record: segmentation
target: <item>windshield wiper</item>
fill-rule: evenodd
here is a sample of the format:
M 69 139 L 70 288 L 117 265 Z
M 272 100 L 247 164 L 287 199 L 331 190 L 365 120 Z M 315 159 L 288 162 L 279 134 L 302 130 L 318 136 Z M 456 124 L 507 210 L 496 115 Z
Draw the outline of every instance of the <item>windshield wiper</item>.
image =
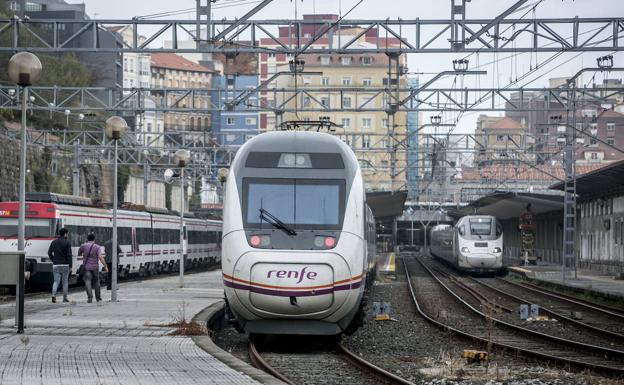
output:
M 296 231 L 290 228 L 284 223 L 266 210 L 262 208 L 259 209 L 261 219 L 263 219 L 275 227 L 284 231 L 288 234 L 291 235 L 297 235 Z

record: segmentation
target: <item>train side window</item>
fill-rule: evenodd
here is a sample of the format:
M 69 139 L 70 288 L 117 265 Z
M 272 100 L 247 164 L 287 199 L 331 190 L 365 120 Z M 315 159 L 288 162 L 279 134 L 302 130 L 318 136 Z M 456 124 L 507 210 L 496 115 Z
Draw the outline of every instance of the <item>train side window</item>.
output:
M 502 227 L 500 223 L 496 222 L 496 236 L 499 237 L 502 235 L 503 231 Z
M 459 234 L 463 236 L 464 234 L 465 236 L 465 229 L 464 225 L 460 225 L 462 226 L 458 226 L 458 230 Z

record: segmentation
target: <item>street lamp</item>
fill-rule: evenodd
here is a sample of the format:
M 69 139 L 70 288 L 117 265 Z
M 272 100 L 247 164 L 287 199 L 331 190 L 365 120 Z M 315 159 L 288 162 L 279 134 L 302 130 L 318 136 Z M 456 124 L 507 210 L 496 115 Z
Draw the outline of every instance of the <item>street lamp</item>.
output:
M 117 171 L 118 165 L 118 141 L 128 129 L 127 123 L 122 117 L 116 116 L 112 116 L 105 121 L 105 133 L 108 138 L 114 140 L 114 159 L 113 182 L 113 222 L 112 237 L 111 254 L 112 258 L 111 287 L 111 302 L 117 302 L 117 284 L 118 262 L 117 248 L 118 250 L 117 227 L 118 185 Z
M 26 153 L 27 149 L 26 134 L 26 119 L 28 99 L 28 87 L 37 82 L 41 74 L 42 66 L 38 57 L 31 53 L 27 52 L 19 52 L 11 57 L 8 64 L 8 75 L 11 81 L 22 87 L 21 130 L 20 176 L 19 194 L 18 235 L 18 251 L 25 251 L 25 191 L 26 169 Z
M 173 159 L 174 164 L 180 167 L 180 175 L 179 173 L 181 202 L 180 211 L 180 253 L 179 274 L 180 272 L 179 281 L 179 287 L 184 288 L 184 266 L 185 258 L 184 235 L 184 222 L 185 200 L 186 191 L 185 191 L 184 168 L 188 165 L 191 155 L 189 151 L 184 149 L 175 151 Z

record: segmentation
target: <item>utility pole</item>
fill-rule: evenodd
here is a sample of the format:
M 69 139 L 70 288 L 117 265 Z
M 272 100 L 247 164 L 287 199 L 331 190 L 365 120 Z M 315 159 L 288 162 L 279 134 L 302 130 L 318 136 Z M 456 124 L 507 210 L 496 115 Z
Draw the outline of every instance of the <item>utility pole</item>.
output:
M 74 154 L 72 172 L 73 179 L 72 182 L 72 195 L 76 196 L 80 196 L 80 141 L 76 141 L 74 145 Z

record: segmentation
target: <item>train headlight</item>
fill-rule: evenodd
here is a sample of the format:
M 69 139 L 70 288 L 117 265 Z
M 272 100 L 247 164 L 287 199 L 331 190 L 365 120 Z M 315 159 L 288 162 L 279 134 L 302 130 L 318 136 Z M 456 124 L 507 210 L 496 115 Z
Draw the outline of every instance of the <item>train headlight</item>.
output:
M 493 250 L 494 253 L 501 253 L 502 251 L 503 250 L 499 247 L 495 247 Z
M 329 236 L 316 236 L 314 240 L 314 245 L 319 248 L 323 248 L 330 249 L 334 247 L 335 247 L 336 241 L 337 240 L 333 237 Z
M 266 248 L 270 246 L 271 242 L 270 236 L 268 235 L 253 235 L 249 237 L 249 244 L 253 247 L 258 248 L 263 247 L 261 248 Z
M 259 247 L 261 243 L 261 237 L 257 235 L 252 235 L 249 239 L 251 246 L 255 247 Z
M 469 253 L 469 249 L 466 247 L 462 247 L 461 250 L 462 253 L 467 254 Z

